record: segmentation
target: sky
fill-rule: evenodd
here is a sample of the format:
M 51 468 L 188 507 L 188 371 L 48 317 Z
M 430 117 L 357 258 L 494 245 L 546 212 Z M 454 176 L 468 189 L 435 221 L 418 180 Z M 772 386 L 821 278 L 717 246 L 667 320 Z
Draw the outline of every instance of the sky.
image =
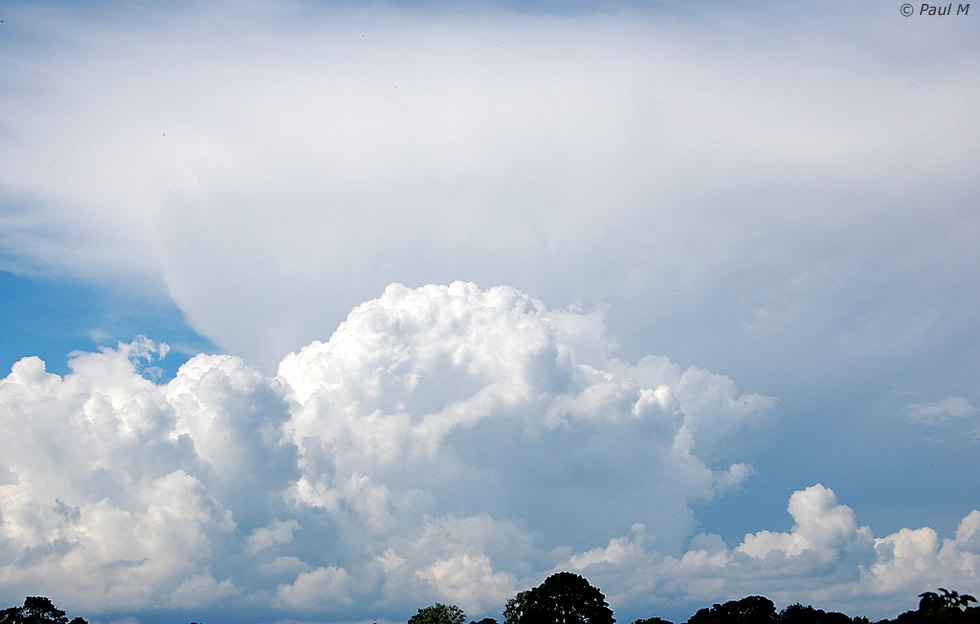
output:
M 188 2 L 176 3 L 3 2 L 0 14 L 0 604 L 39 594 L 91 622 L 399 623 L 434 602 L 459 605 L 470 619 L 500 617 L 507 599 L 563 569 L 581 574 L 604 592 L 620 623 L 657 615 L 681 623 L 701 607 L 754 594 L 873 618 L 894 617 L 935 587 L 980 592 L 980 277 L 978 13 L 940 16 L 895 2 L 497 3 Z

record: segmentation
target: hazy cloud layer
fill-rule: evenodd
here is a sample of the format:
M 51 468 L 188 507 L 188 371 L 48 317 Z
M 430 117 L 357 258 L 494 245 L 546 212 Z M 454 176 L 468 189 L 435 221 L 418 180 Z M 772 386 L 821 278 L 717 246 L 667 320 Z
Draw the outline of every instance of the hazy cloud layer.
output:
M 353 306 L 378 294 L 389 282 L 511 284 L 557 306 L 606 304 L 626 352 L 635 360 L 652 350 L 650 333 L 671 356 L 761 378 L 782 368 L 781 386 L 862 383 L 839 365 L 846 359 L 891 368 L 908 380 L 930 375 L 929 361 L 969 365 L 953 347 L 977 334 L 977 188 L 971 164 L 980 160 L 974 112 L 980 104 L 973 64 L 979 49 L 969 20 L 903 19 L 890 3 L 812 5 L 787 11 L 761 5 L 597 12 L 415 11 L 383 6 L 357 11 L 301 4 L 257 2 L 231 9 L 218 3 L 189 3 L 174 9 L 78 12 L 14 5 L 4 25 L 2 119 L 0 238 L 6 267 L 46 267 L 117 284 L 123 278 L 149 288 L 165 288 L 200 333 L 270 373 L 283 354 L 328 334 Z M 787 364 L 807 352 L 806 373 Z
M 635 612 L 755 592 L 878 613 L 932 582 L 964 587 L 976 581 L 980 511 L 972 511 L 947 540 L 929 528 L 908 529 L 877 539 L 828 488 L 818 484 L 792 494 L 788 509 L 795 523 L 788 532 L 761 530 L 730 549 L 717 535 L 693 535 L 693 504 L 737 487 L 753 470 L 745 464 L 714 464 L 712 450 L 719 441 L 745 426 L 765 429 L 772 398 L 740 392 L 730 378 L 696 368 L 682 369 L 665 357 L 647 356 L 635 364 L 617 360 L 601 314 L 550 309 L 509 286 L 482 290 L 469 282 L 410 289 L 398 284 L 354 309 L 327 342 L 315 342 L 282 359 L 277 377 L 268 377 L 231 356 L 197 355 L 166 384 L 152 382 L 145 373 L 166 348 L 146 340 L 73 357 L 66 377 L 48 374 L 39 358 L 23 358 L 0 383 L 2 556 L 0 574 L 7 601 L 22 593 L 49 593 L 73 608 L 87 610 L 246 607 L 265 613 L 399 619 L 432 601 L 455 602 L 472 614 L 498 615 L 506 599 L 558 569 L 579 570 L 605 591 L 616 609 Z

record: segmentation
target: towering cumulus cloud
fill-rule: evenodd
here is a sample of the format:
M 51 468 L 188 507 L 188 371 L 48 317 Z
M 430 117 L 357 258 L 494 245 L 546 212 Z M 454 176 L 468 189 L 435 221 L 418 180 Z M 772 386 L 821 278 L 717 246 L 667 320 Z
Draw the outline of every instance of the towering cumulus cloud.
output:
M 717 535 L 691 537 L 694 501 L 708 501 L 752 474 L 752 467 L 725 457 L 718 442 L 744 426 L 757 426 L 774 399 L 739 392 L 731 379 L 696 368 L 682 369 L 664 357 L 647 356 L 634 364 L 617 360 L 600 311 L 549 310 L 539 301 L 506 285 L 484 290 L 468 282 L 412 289 L 393 283 L 380 297 L 356 307 L 326 343 L 317 341 L 285 357 L 271 379 L 229 355 L 196 355 L 166 384 L 151 382 L 153 361 L 167 349 L 145 339 L 96 353 L 74 354 L 66 377 L 49 374 L 38 358 L 24 358 L 0 383 L 2 426 L 0 582 L 8 595 L 48 592 L 79 608 L 108 610 L 241 607 L 295 614 L 398 619 L 430 601 L 455 602 L 472 614 L 498 615 L 505 600 L 557 568 L 584 571 L 615 598 L 617 608 L 670 598 L 711 599 L 746 588 L 805 591 L 809 579 L 865 583 L 883 593 L 906 590 L 923 560 L 939 571 L 977 569 L 977 511 L 940 547 L 931 528 L 875 539 L 829 489 L 818 485 L 794 494 L 788 507 L 796 524 L 789 533 L 761 531 L 730 550 Z

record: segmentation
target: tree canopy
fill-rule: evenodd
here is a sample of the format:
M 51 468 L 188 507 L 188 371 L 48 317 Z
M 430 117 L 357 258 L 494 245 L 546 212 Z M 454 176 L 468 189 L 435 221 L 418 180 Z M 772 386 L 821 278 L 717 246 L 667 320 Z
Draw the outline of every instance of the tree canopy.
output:
M 600 590 L 594 587 L 583 577 L 570 572 L 559 572 L 547 578 L 540 586 L 518 593 L 515 597 L 508 601 L 504 612 L 505 624 L 613 624 L 615 620 L 613 613 Z
M 520 592 L 506 603 L 503 624 L 615 624 L 613 613 L 601 591 L 581 576 L 570 572 L 560 572 L 549 577 L 539 586 Z M 852 617 L 836 611 L 828 612 L 798 603 L 789 605 L 777 613 L 774 603 L 764 596 L 753 595 L 698 610 L 685 624 L 873 624 L 865 617 Z M 919 609 L 904 612 L 893 619 L 878 620 L 875 624 L 980 624 L 980 607 L 969 606 L 977 600 L 970 594 L 939 588 L 939 592 L 926 591 L 919 595 Z M 81 616 L 70 620 L 65 613 L 44 596 L 27 596 L 22 606 L 0 610 L 0 624 L 89 624 Z M 408 624 L 464 624 L 465 614 L 459 606 L 438 603 L 422 609 L 408 620 Z M 674 624 L 668 620 L 657 617 L 635 620 L 632 624 Z M 473 624 L 498 624 L 494 618 L 486 617 Z
M 776 621 L 777 614 L 774 602 L 762 596 L 749 596 L 737 601 L 733 600 L 722 604 L 715 604 L 711 607 L 700 609 L 688 620 L 688 624 L 762 624 Z
M 83 618 L 77 617 L 69 621 L 64 611 L 55 607 L 49 598 L 40 596 L 31 596 L 26 597 L 22 607 L 13 607 L 0 611 L 0 624 L 89 624 Z
M 976 602 L 976 598 L 968 594 L 961 594 L 954 590 L 950 590 L 942 587 L 938 588 L 942 595 L 929 591 L 919 594 L 920 600 L 919 607 L 919 611 L 923 612 L 934 611 L 945 609 L 968 609 L 970 602 Z
M 448 606 L 437 602 L 436 604 L 425 608 L 420 608 L 417 613 L 408 620 L 408 624 L 463 624 L 465 620 L 465 613 L 458 606 L 452 605 Z

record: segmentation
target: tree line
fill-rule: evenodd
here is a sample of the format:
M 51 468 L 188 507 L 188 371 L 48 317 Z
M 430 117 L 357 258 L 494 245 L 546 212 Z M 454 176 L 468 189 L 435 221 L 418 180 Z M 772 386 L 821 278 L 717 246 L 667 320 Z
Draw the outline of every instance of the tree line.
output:
M 920 594 L 919 608 L 902 613 L 895 618 L 872 621 L 863 616 L 852 617 L 840 612 L 828 612 L 798 603 L 790 605 L 778 612 L 773 602 L 764 596 L 754 595 L 700 609 L 684 624 L 980 624 L 980 607 L 969 605 L 977 601 L 973 596 L 938 587 L 939 592 L 928 591 Z M 602 592 L 581 576 L 570 572 L 560 572 L 550 576 L 539 586 L 520 592 L 505 603 L 502 624 L 615 624 L 616 620 Z M 76 617 L 69 621 L 65 611 L 56 608 L 48 598 L 39 596 L 26 597 L 23 606 L 0 610 L 0 624 L 89 624 L 84 618 Z M 421 609 L 408 620 L 407 624 L 465 624 L 465 612 L 457 606 L 438 603 Z M 634 620 L 633 624 L 675 624 L 659 617 Z M 477 622 L 471 620 L 469 624 L 500 624 L 495 618 L 485 618 Z
M 539 586 L 519 593 L 507 602 L 503 614 L 503 624 L 614 624 L 616 620 L 603 594 L 583 577 L 569 572 L 560 572 L 549 577 Z M 797 603 L 778 611 L 771 600 L 763 596 L 753 595 L 698 610 L 684 624 L 872 624 L 871 620 L 862 616 L 852 617 L 840 612 L 830 612 Z M 928 592 L 921 593 L 918 609 L 905 612 L 893 619 L 878 620 L 874 624 L 980 624 L 980 607 L 970 607 L 976 600 L 973 596 L 939 588 L 940 593 Z M 408 624 L 465 624 L 465 614 L 458 606 L 438 604 L 421 609 L 408 620 Z M 634 620 L 633 624 L 675 624 L 669 620 L 657 617 Z M 485 618 L 469 624 L 499 624 L 494 618 Z

